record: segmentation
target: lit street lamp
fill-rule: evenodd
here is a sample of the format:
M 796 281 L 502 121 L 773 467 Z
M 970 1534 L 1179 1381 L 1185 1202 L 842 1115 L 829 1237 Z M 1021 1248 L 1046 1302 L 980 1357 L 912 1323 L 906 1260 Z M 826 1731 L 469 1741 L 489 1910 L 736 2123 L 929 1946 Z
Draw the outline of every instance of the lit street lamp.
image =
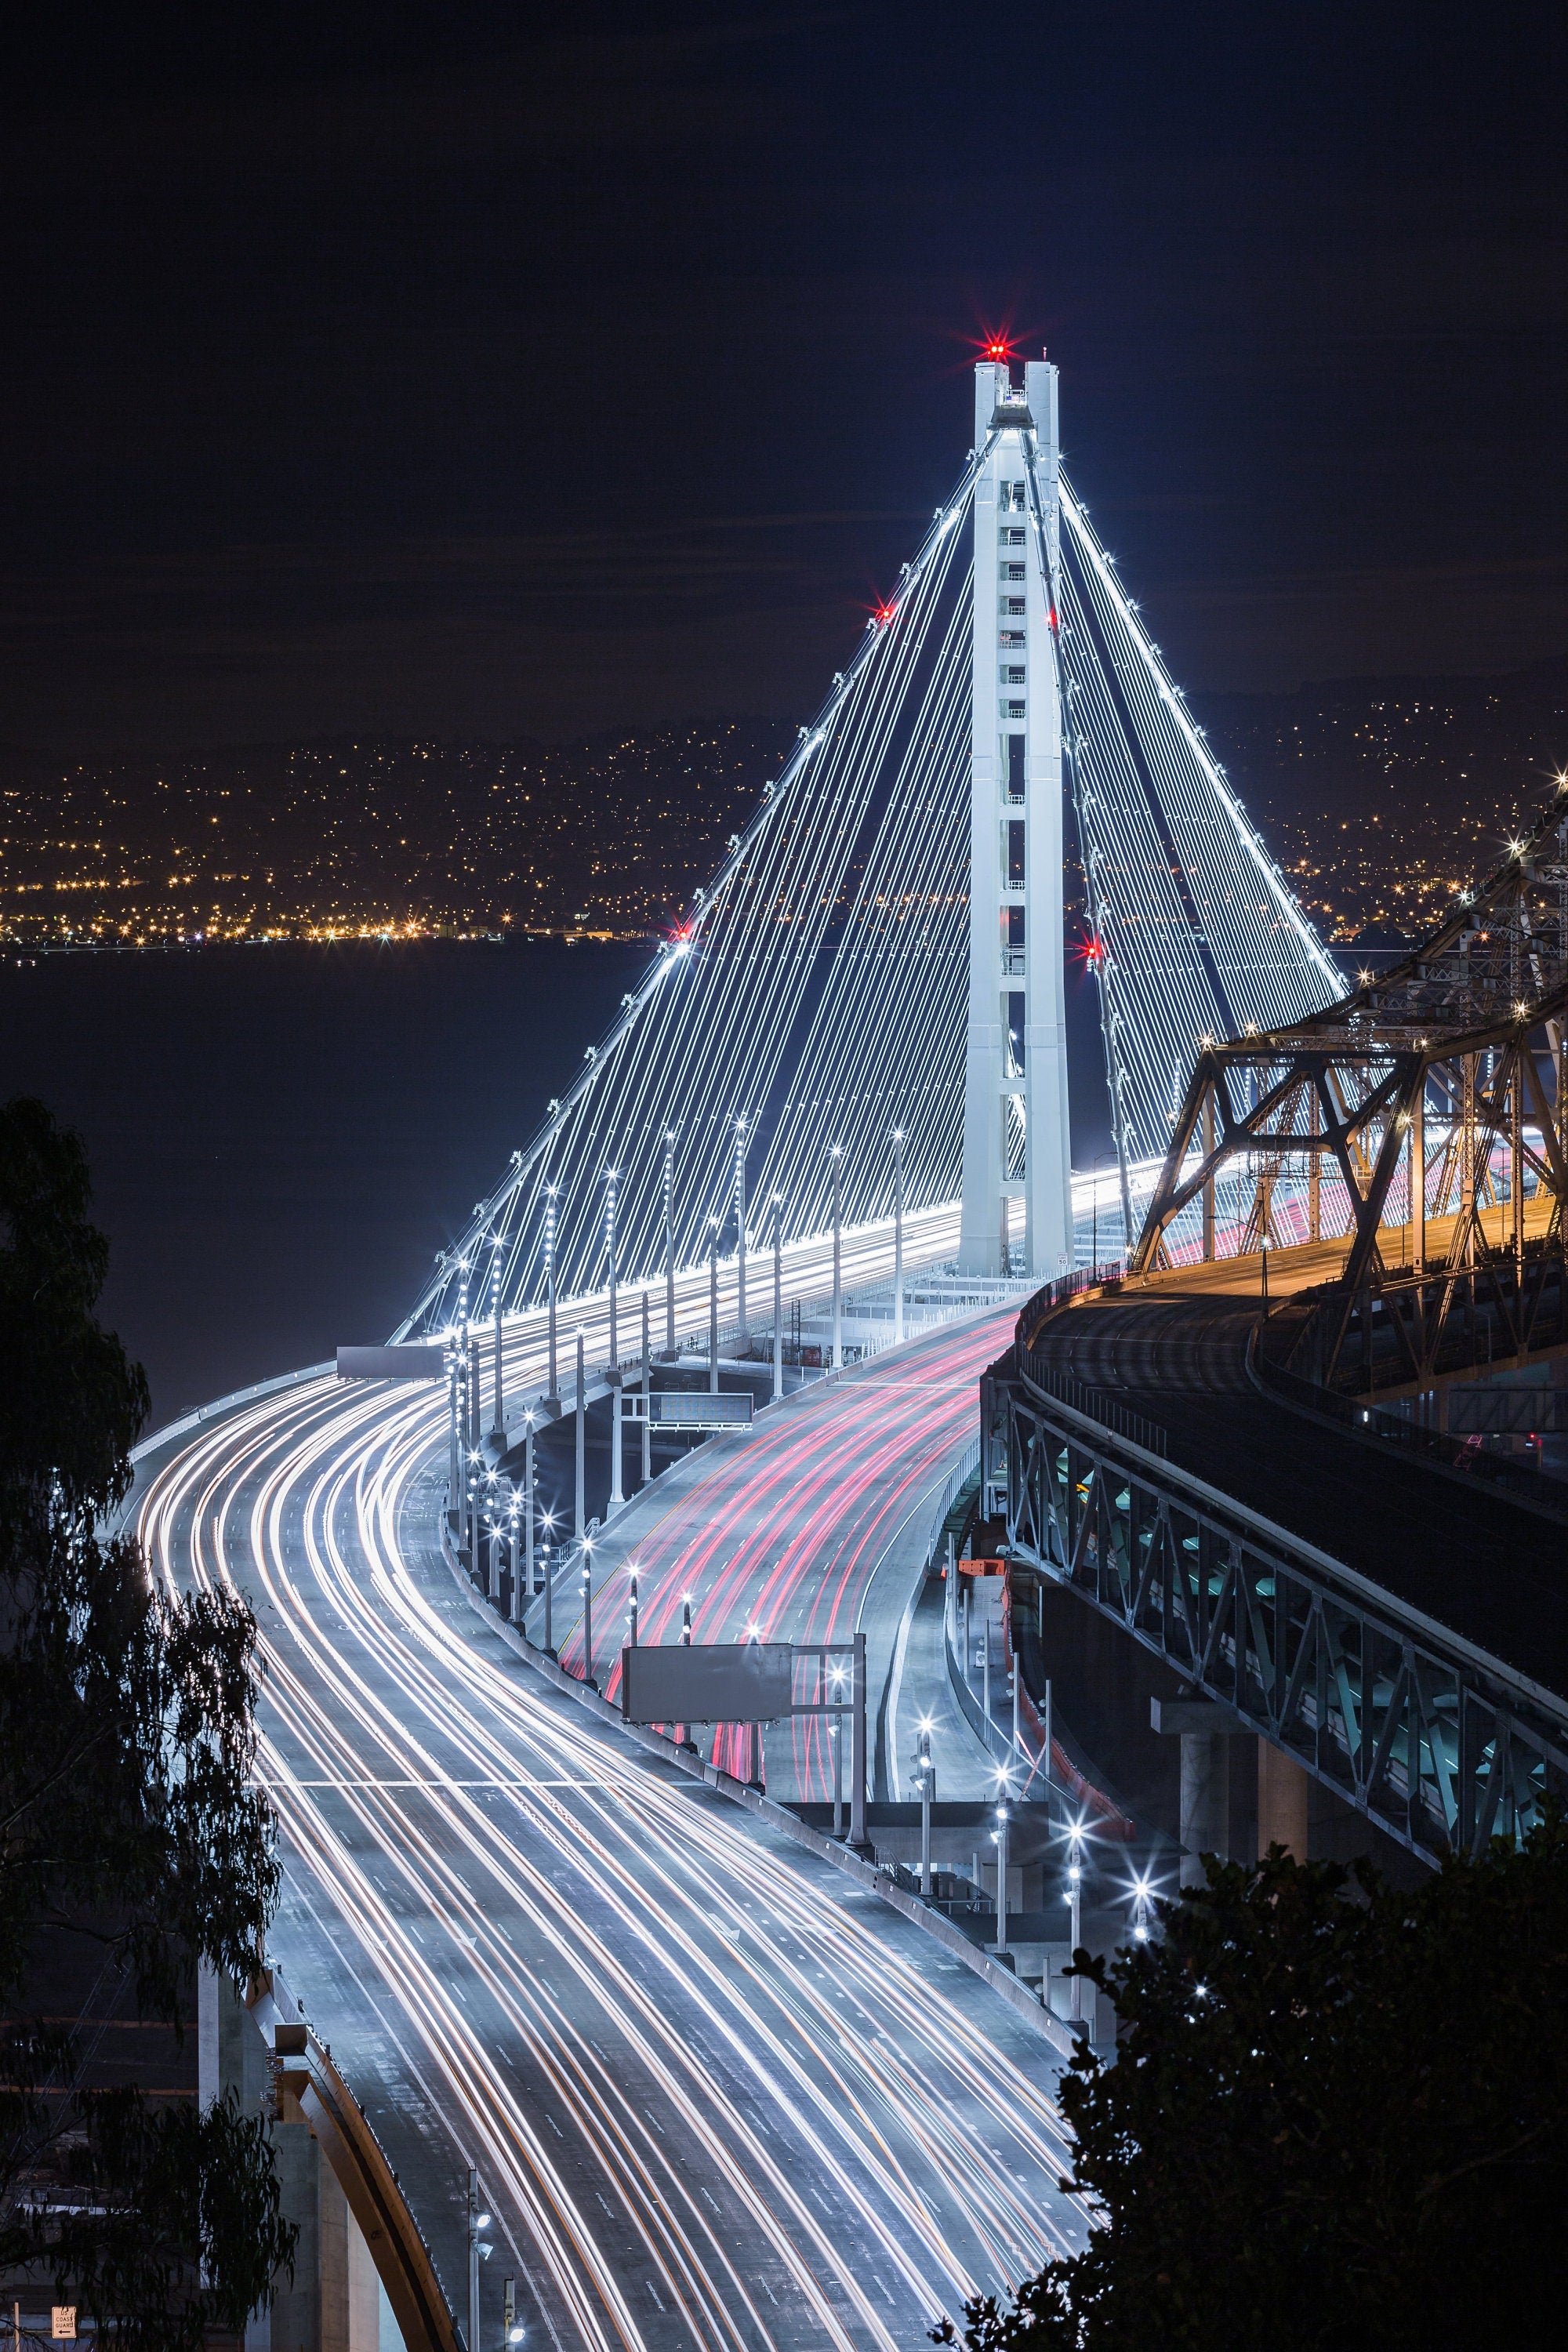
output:
M 903 1216 L 904 1213 L 904 1134 L 902 1129 L 893 1129 L 892 1138 L 894 1150 L 894 1345 L 901 1343 L 904 1337 Z
M 480 2205 L 478 2171 L 470 2168 L 468 2174 L 468 2340 L 471 2347 L 479 2345 L 479 2267 L 481 2259 L 488 2259 L 492 2248 L 481 2234 L 490 2227 L 491 2217 Z
M 502 1309 L 502 1262 L 503 1236 L 498 1233 L 493 1241 L 491 1277 L 493 1296 L 495 1388 L 493 1433 L 500 1446 L 504 1450 Z
M 674 1183 L 674 1156 L 675 1130 L 667 1128 L 664 1139 L 664 1208 L 667 1349 L 668 1360 L 674 1360 L 677 1355 L 676 1319 Z
M 613 1169 L 606 1171 L 605 1234 L 608 1267 L 608 1360 L 606 1377 L 611 1410 L 611 1482 L 605 1518 L 613 1517 L 624 1506 L 623 1477 L 623 1450 L 624 1437 L 617 1326 L 616 1250 L 616 1219 L 617 1171 Z
M 641 1483 L 646 1488 L 651 1478 L 651 1363 L 649 1303 L 648 1292 L 645 1286 L 641 1295 L 642 1341 L 641 1378 L 643 1402 L 641 1439 Z
M 936 1773 L 931 1749 L 931 1727 L 929 1721 L 922 1721 L 921 1727 L 921 1744 L 917 1767 L 917 1774 L 921 1809 L 921 1884 L 922 1895 L 929 1902 L 932 1896 L 931 1844 L 931 1811 L 934 1797 Z
M 552 1559 L 551 1531 L 554 1523 L 554 1514 L 548 1510 L 540 1515 L 545 1532 L 542 1562 L 543 1599 L 543 1654 L 553 1660 L 556 1656 L 552 1635 L 552 1596 L 553 1576 Z
M 557 1187 L 548 1184 L 545 1188 L 545 1228 L 544 1244 L 548 1328 L 548 1364 L 547 1405 L 552 1414 L 559 1412 L 559 1395 L 557 1371 L 556 1204 Z
M 576 1335 L 575 1443 L 575 1475 L 574 1535 L 578 1544 L 582 1543 L 585 1529 L 585 1342 L 584 1330 L 580 1327 Z
M 734 1202 L 737 1229 L 737 1305 L 738 1325 L 737 1356 L 743 1360 L 749 1357 L 750 1346 L 747 1326 L 746 1277 L 746 1192 L 745 1171 L 747 1121 L 744 1114 L 738 1114 L 735 1120 L 734 1183 Z
M 775 1402 L 783 1397 L 782 1274 L 782 1215 L 783 1195 L 775 1192 L 773 1197 L 773 1395 Z
M 835 1370 L 843 1368 L 841 1261 L 841 1147 L 833 1146 L 830 1153 L 831 1168 L 832 1249 L 833 1255 L 832 1361 Z
M 1007 1953 L 1007 1895 L 1009 1808 L 1005 1796 L 996 1808 L 996 1828 L 993 1833 L 997 1851 L 997 1932 L 995 1948 L 998 1958 Z M 1004 1777 L 1002 1783 L 1005 1791 L 1010 1786 Z
M 1081 1907 L 1084 1840 L 1081 1826 L 1075 1824 L 1069 1832 L 1069 1851 L 1067 1900 L 1070 1906 L 1070 1950 L 1075 1955 L 1081 1943 Z M 1071 2002 L 1071 2018 L 1076 2023 L 1082 2021 L 1082 1978 L 1075 1974 L 1072 1979 Z

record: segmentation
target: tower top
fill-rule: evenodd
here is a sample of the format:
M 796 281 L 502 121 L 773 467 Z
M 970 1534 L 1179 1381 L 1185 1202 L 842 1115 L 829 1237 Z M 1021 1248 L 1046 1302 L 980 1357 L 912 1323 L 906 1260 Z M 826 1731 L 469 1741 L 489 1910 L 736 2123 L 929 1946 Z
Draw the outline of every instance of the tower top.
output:
M 1047 443 L 1054 446 L 1057 436 L 1058 368 L 1045 360 L 1022 363 L 1022 384 L 1015 383 L 1012 359 L 985 357 L 975 364 L 975 447 L 980 447 L 994 430 L 1033 430 Z

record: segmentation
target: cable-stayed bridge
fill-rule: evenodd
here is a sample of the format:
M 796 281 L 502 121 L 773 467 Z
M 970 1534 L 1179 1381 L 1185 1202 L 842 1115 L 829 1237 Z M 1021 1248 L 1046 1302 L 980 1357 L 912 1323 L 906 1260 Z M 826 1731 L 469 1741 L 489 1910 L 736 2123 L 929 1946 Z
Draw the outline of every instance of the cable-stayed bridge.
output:
M 687 1597 L 698 1643 L 766 1636 L 871 1654 L 873 1747 L 891 1767 L 904 1611 L 971 1441 L 978 1376 L 1009 1344 L 1020 1296 L 1073 1268 L 1096 1224 L 1124 1239 L 1162 1168 L 1200 1041 L 1300 1024 L 1341 996 L 1340 976 L 1248 822 L 1059 467 L 1055 368 L 989 359 L 976 371 L 973 440 L 953 490 L 728 855 L 412 1307 L 397 1339 L 440 1345 L 446 1385 L 339 1384 L 328 1367 L 224 1407 L 143 1448 L 133 1507 L 157 1571 L 177 1585 L 234 1584 L 257 1600 L 267 1662 L 262 1761 L 282 1824 L 288 1890 L 252 2011 L 271 2032 L 269 2096 L 326 2243 L 330 2167 L 361 2226 L 339 2234 L 386 2286 L 409 2352 L 530 2345 L 896 2347 L 969 2294 L 1013 2283 L 1079 2236 L 1086 2221 L 1061 2195 L 1050 2019 L 961 1933 L 892 1908 L 889 1879 L 796 1822 L 797 1838 L 689 1746 L 632 1748 L 539 1652 L 542 1600 L 511 1537 L 505 1605 L 479 1493 L 523 1430 L 558 1418 L 577 1347 L 616 1390 L 704 1323 L 715 1387 L 721 1327 L 779 1367 L 778 1297 L 833 1297 L 836 1360 L 849 1292 L 881 1289 L 897 1339 L 923 1284 L 952 1318 L 847 1376 L 797 1387 L 753 1439 L 722 1443 L 631 1497 L 602 1579 L 586 1543 L 554 1585 L 553 1638 L 579 1693 L 606 1652 L 617 1663 L 637 1542 L 659 1569 L 639 1594 L 647 1633 L 673 1642 Z M 1072 1176 L 1063 1009 L 1064 866 L 1070 835 L 1083 860 L 1117 1152 L 1120 1218 Z M 352 2315 L 333 2335 L 320 2288 L 315 2322 L 296 2297 L 278 2325 L 292 2352 L 372 2352 Z M 792 1761 L 802 1799 L 824 1797 L 833 1769 L 819 1723 Z M 483 2263 L 480 2185 L 500 2261 Z
M 1340 975 L 1247 818 L 1059 467 L 1057 368 L 987 360 L 975 369 L 974 443 L 955 486 L 779 775 L 760 782 L 758 809 L 581 1067 L 416 1302 L 403 1336 L 449 1330 L 472 1315 L 510 1314 L 624 1283 L 653 1286 L 706 1260 L 716 1230 L 727 1258 L 781 1234 L 786 1244 L 890 1223 L 895 1210 L 956 1213 L 962 1274 L 1053 1276 L 1073 1259 L 1063 981 L 1064 811 L 1083 859 L 1126 1231 L 1137 1164 L 1162 1157 L 1199 1039 L 1298 1021 L 1340 993 Z

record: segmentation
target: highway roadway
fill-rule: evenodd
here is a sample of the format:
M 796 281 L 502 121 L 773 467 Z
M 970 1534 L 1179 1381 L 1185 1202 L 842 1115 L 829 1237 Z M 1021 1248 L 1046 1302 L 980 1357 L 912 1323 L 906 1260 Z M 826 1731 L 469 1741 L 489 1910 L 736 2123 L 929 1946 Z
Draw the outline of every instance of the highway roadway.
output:
M 483 2270 L 481 2352 L 500 2351 L 502 2276 L 514 2273 L 530 2347 L 907 2347 L 973 2288 L 1005 2286 L 1082 2236 L 1082 2217 L 1056 2186 L 1064 2158 L 1050 2047 L 967 1969 L 839 1872 L 592 1719 L 521 1664 L 458 1589 L 434 1542 L 445 1467 L 444 1397 L 428 1388 L 347 1387 L 318 1377 L 236 1408 L 142 1454 L 134 1508 L 153 1564 L 173 1586 L 234 1585 L 257 1605 L 266 1670 L 260 1765 L 279 1811 L 286 1889 L 271 1945 L 389 2149 L 460 2319 L 465 2308 L 464 2168 L 478 2164 L 498 2250 Z M 648 1543 L 665 1564 L 652 1615 L 662 1628 L 701 1527 L 700 1581 L 716 1625 L 766 1597 L 791 1623 L 840 1625 L 868 1590 L 900 1504 L 878 1499 L 898 1471 L 876 1454 L 882 1431 L 927 1470 L 973 1422 L 973 1370 L 996 1336 L 982 1327 L 937 1335 L 785 1409 L 804 1475 L 788 1477 L 789 1444 L 764 1434 L 712 1449 L 772 1477 L 723 1529 L 693 1465 Z
M 637 1570 L 641 1639 L 677 1642 L 688 1595 L 696 1642 L 739 1641 L 753 1629 L 763 1641 L 847 1643 L 858 1629 L 868 1636 L 871 1781 L 894 1797 L 912 1753 L 919 1695 L 900 1692 L 900 1642 L 908 1601 L 923 1564 L 951 1465 L 975 1438 L 980 1373 L 1012 1340 L 1016 1307 L 987 1310 L 873 1358 L 836 1380 L 812 1382 L 761 1415 L 752 1433 L 710 1441 L 638 1495 L 596 1541 L 591 1553 L 595 1678 L 612 1699 L 619 1696 L 619 1651 L 628 1631 L 630 1571 Z M 826 1717 L 807 1717 L 766 1734 L 768 1791 L 786 1801 L 831 1798 L 835 1769 Z M 580 1675 L 585 1668 L 579 1574 L 568 1571 L 553 1601 L 552 1630 L 563 1665 Z M 721 1731 L 713 1760 L 742 1778 L 746 1775 L 745 1732 Z M 529 1620 L 534 1640 L 542 1638 L 542 1611 L 536 1602 Z M 940 1785 L 956 1790 L 951 1771 Z

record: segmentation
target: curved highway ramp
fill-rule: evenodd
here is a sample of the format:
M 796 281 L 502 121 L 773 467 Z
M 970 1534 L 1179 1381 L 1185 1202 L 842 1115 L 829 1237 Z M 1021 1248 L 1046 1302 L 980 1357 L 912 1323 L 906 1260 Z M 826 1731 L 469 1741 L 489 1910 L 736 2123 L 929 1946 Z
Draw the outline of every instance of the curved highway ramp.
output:
M 155 1566 L 174 1582 L 233 1582 L 254 1600 L 266 1642 L 263 1763 L 282 1822 L 286 1893 L 273 1937 L 277 1955 L 395 2168 L 459 2321 L 467 2313 L 467 2167 L 477 2166 L 496 2252 L 481 2267 L 478 2352 L 501 2346 L 503 2280 L 511 2274 L 528 2347 L 907 2347 L 971 2289 L 1012 2284 L 1082 2233 L 1082 2217 L 1057 2188 L 1065 2151 L 1052 2097 L 1058 2063 L 1047 2042 L 970 1971 L 842 1873 L 602 1725 L 525 1669 L 458 1590 L 434 1543 L 445 1444 L 440 1399 L 313 1378 L 247 1404 L 144 1455 L 137 1486 L 138 1520 Z M 941 1413 L 910 1444 L 952 1448 Z M 901 1351 L 906 1364 L 952 1347 L 949 1333 Z

